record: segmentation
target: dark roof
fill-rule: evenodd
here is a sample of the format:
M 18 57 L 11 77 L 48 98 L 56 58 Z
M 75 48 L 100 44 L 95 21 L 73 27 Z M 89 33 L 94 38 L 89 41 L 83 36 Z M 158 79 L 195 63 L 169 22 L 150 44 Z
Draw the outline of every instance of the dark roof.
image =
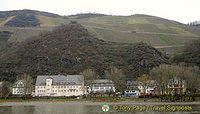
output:
M 142 85 L 143 83 L 139 81 L 127 81 L 127 85 L 138 86 L 138 85 Z
M 113 81 L 108 79 L 100 79 L 92 81 L 92 83 L 109 83 L 113 84 Z
M 51 85 L 82 85 L 84 82 L 83 75 L 66 75 L 68 76 L 62 75 L 39 75 L 41 76 L 37 76 L 36 84 L 35 84 L 36 86 L 41 85 L 45 85 L 46 83 L 46 79 L 50 79 L 49 78 L 53 79 L 53 84 Z

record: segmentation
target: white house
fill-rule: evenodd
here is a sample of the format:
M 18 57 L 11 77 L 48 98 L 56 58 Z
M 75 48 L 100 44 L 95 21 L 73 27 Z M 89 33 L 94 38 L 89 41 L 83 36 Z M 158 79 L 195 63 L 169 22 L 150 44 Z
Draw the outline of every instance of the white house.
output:
M 145 93 L 149 93 L 149 94 L 156 91 L 157 89 L 158 84 L 156 80 L 149 80 L 145 83 L 147 84 L 146 87 Z
M 35 86 L 35 96 L 49 96 L 53 97 L 64 96 L 80 96 L 84 94 L 84 79 L 83 75 L 66 75 L 68 76 L 60 75 L 43 75 L 41 76 L 37 76 L 37 78 Z
M 25 80 L 20 80 L 16 81 L 13 85 L 12 92 L 13 95 L 18 95 L 31 94 L 32 90 L 32 87 L 29 85 L 27 88 L 26 85 L 27 87 L 26 82 Z
M 91 92 L 94 93 L 104 93 L 111 92 L 115 92 L 115 88 L 114 83 L 112 80 L 106 79 L 101 79 L 97 80 L 94 80 L 91 85 Z
M 144 84 L 142 82 L 138 81 L 127 81 L 126 86 L 128 87 L 125 89 L 130 90 L 139 90 L 140 93 L 144 93 L 145 91 Z
M 140 93 L 138 89 L 131 89 L 133 90 L 128 90 L 124 91 L 124 97 L 139 97 L 140 95 Z

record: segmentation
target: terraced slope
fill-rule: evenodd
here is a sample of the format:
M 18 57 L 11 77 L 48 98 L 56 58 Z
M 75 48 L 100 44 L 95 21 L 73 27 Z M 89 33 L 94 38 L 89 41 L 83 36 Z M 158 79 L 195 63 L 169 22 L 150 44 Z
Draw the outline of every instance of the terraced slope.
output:
M 55 26 L 68 23 L 71 21 L 76 21 L 81 24 L 88 29 L 91 34 L 100 39 L 107 41 L 123 43 L 135 43 L 141 41 L 158 48 L 161 50 L 167 51 L 167 53 L 171 54 L 179 52 L 184 44 L 189 41 L 193 40 L 200 39 L 200 27 L 196 26 L 190 26 L 183 24 L 170 20 L 165 19 L 158 17 L 146 15 L 138 15 L 140 14 L 129 16 L 113 16 L 98 14 L 82 14 L 67 16 L 61 16 L 54 14 L 43 12 L 28 10 L 15 11 L 6 13 L 4 12 L 0 12 L 0 20 L 1 30 L 8 29 L 4 27 L 6 20 L 8 20 L 16 13 L 25 13 L 30 14 L 36 16 L 40 23 L 40 27 L 32 27 L 31 30 L 28 28 L 15 28 L 14 33 L 17 33 L 12 35 L 10 40 L 7 41 L 12 42 L 20 42 L 26 40 L 34 34 L 38 35 L 40 32 L 49 31 L 55 28 Z M 26 34 L 29 32 L 30 31 L 30 34 Z M 23 32 L 27 30 L 27 32 Z

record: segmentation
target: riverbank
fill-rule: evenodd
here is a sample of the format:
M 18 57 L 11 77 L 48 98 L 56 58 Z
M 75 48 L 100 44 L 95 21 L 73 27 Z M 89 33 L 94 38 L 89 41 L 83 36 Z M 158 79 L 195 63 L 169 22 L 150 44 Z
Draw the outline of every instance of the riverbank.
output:
M 161 102 L 161 99 L 159 98 L 142 98 L 126 97 L 95 97 L 79 98 L 62 97 L 38 97 L 30 98 L 32 97 L 22 98 L 17 97 L 13 98 L 9 98 L 5 99 L 6 98 L 0 98 L 0 102 L 29 102 L 33 101 L 44 102 L 60 102 L 75 101 L 79 101 L 79 102 L 83 101 L 100 102 L 124 102 L 128 101 L 129 103 L 129 101 L 136 102 Z M 197 97 L 195 101 L 200 101 L 200 97 Z M 187 102 L 193 102 L 191 101 L 184 101 Z M 162 100 L 162 102 L 167 102 L 163 100 Z M 169 102 L 171 101 L 166 101 Z
M 57 105 L 55 104 L 64 105 L 66 104 L 73 105 L 77 104 L 82 105 L 101 105 L 105 104 L 112 105 L 200 105 L 200 102 L 199 101 L 195 102 L 153 102 L 131 101 L 127 101 L 111 102 L 102 102 L 86 101 L 67 101 L 63 102 L 57 101 L 47 101 L 49 102 L 41 101 L 25 101 L 21 102 L 0 102 L 0 106 L 20 106 L 24 105 L 27 106 L 31 106 L 38 105 L 36 106 L 43 105 L 53 105 L 51 104 Z
M 116 104 L 133 105 L 131 104 L 140 105 L 168 105 L 166 104 L 173 105 L 182 105 L 187 104 L 196 105 L 200 105 L 200 101 L 188 102 L 190 101 L 184 102 L 161 102 L 160 99 L 156 98 L 145 98 L 147 99 L 139 98 L 126 98 L 108 97 L 100 97 L 96 98 L 84 98 L 80 99 L 72 98 L 26 98 L 25 100 L 21 98 L 14 98 L 4 99 L 0 99 L 0 106 L 4 106 L 27 105 L 33 105 L 58 104 L 76 104 L 91 105 L 95 105 L 112 104 Z

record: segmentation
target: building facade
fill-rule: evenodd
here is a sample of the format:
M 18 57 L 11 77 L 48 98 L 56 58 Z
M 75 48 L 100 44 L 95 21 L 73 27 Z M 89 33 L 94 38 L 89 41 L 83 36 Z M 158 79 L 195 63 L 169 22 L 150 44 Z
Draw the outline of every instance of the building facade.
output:
M 13 95 L 24 95 L 27 94 L 25 95 L 31 94 L 33 88 L 32 85 L 28 84 L 27 83 L 25 80 L 20 80 L 16 81 L 13 85 L 12 92 Z
M 186 85 L 185 81 L 180 79 L 176 77 L 172 78 L 171 81 L 170 79 L 168 84 L 167 87 L 170 94 L 184 94 L 186 91 Z
M 146 81 L 146 84 L 145 93 L 150 94 L 158 94 L 158 89 L 157 91 L 158 84 L 156 80 L 150 80 Z
M 127 86 L 126 89 L 129 90 L 139 90 L 140 93 L 144 93 L 145 91 L 144 84 L 142 82 L 138 81 L 127 81 L 126 86 Z
M 66 75 L 68 76 L 60 75 L 50 75 L 52 76 L 46 75 L 42 75 L 44 76 L 37 76 L 37 78 L 35 86 L 35 96 L 40 96 L 38 97 L 45 96 L 57 97 L 62 96 L 82 96 L 84 93 L 84 79 L 83 75 Z
M 106 79 L 98 79 L 100 80 L 96 80 L 92 81 L 91 88 L 91 92 L 94 93 L 114 93 L 115 92 L 115 88 L 114 83 L 112 80 Z
M 124 91 L 124 97 L 139 97 L 140 95 L 140 93 L 138 89 L 131 89 L 133 90 L 128 90 Z

